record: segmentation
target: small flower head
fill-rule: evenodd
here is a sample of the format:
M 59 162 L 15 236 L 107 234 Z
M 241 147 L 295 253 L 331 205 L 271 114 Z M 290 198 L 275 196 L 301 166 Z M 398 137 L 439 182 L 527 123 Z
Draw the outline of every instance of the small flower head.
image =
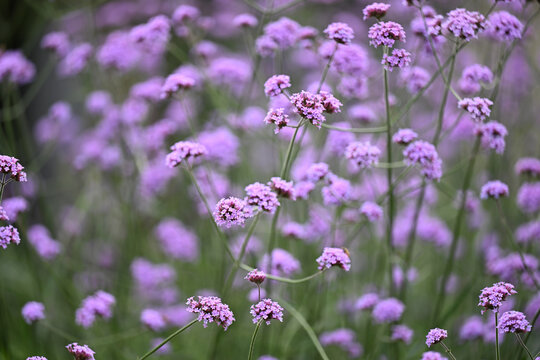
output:
M 444 357 L 439 353 L 437 352 L 429 351 L 422 354 L 422 359 L 420 360 L 448 360 L 448 358 Z
M 524 27 L 520 20 L 513 15 L 505 11 L 499 11 L 492 13 L 489 17 L 489 25 L 487 31 L 488 34 L 495 39 L 502 42 L 506 42 L 510 43 L 515 40 L 521 39 Z
M 322 123 L 326 121 L 323 113 L 325 109 L 321 95 L 312 93 L 305 91 L 301 91 L 300 93 L 296 93 L 291 96 L 290 100 L 294 107 L 294 111 L 314 125 L 318 128 L 320 128 Z
M 318 264 L 318 269 L 323 270 L 328 269 L 336 265 L 346 271 L 349 271 L 351 266 L 351 260 L 347 250 L 343 248 L 334 248 L 326 247 L 323 251 L 322 255 L 318 258 L 316 260 Z
M 368 32 L 368 36 L 370 40 L 370 45 L 377 47 L 382 45 L 389 47 L 393 47 L 396 41 L 401 41 L 405 42 L 406 38 L 406 35 L 402 25 L 391 21 L 386 22 L 380 22 L 375 24 L 370 27 Z
M 289 122 L 289 118 L 287 114 L 285 112 L 284 108 L 278 108 L 274 109 L 270 109 L 265 118 L 264 117 L 264 122 L 267 124 L 273 124 L 277 127 L 274 131 L 276 134 L 280 132 L 281 129 L 287 126 Z
M 403 152 L 405 159 L 405 163 L 409 166 L 420 165 L 422 174 L 429 180 L 439 180 L 442 175 L 442 162 L 434 146 L 426 141 L 419 140 L 413 142 L 407 146 Z
M 45 314 L 44 312 L 45 308 L 43 304 L 39 302 L 32 301 L 25 304 L 22 309 L 22 315 L 25 321 L 29 324 L 36 322 L 45 318 Z
M 475 135 L 481 137 L 482 145 L 484 148 L 493 149 L 498 154 L 503 154 L 505 147 L 505 138 L 508 134 L 506 127 L 502 124 L 498 122 L 494 121 L 490 121 L 483 124 L 478 124 L 475 129 Z
M 407 326 L 403 325 L 395 325 L 392 327 L 392 331 L 391 340 L 394 341 L 401 341 L 408 345 L 411 343 L 414 332 L 414 331 Z
M 8 244 L 17 244 L 17 246 L 20 242 L 20 238 L 19 233 L 17 229 L 11 225 L 6 225 L 8 226 L 4 226 L 0 227 L 0 246 L 4 249 L 6 249 Z
M 486 183 L 486 184 L 482 186 L 480 194 L 480 198 L 485 200 L 491 198 L 498 199 L 502 197 L 506 197 L 509 195 L 509 191 L 508 186 L 504 183 L 498 180 L 493 180 L 495 181 L 490 181 Z
M 170 75 L 166 78 L 165 82 L 161 88 L 161 92 L 160 97 L 163 99 L 171 97 L 175 93 L 181 90 L 187 90 L 191 88 L 195 85 L 195 80 L 192 78 L 182 74 L 176 73 Z
M 216 205 L 213 215 L 216 222 L 219 226 L 224 226 L 227 228 L 234 226 L 243 226 L 245 222 L 250 216 L 248 209 L 246 207 L 247 203 L 243 200 L 235 197 L 230 197 L 221 199 Z
M 497 313 L 502 304 L 507 298 L 509 296 L 518 293 L 514 290 L 514 286 L 510 283 L 499 282 L 492 285 L 494 286 L 483 288 L 479 297 L 479 301 L 478 306 L 483 307 L 482 313 L 487 310 L 492 310 Z
M 399 68 L 401 69 L 409 66 L 412 60 L 411 55 L 407 50 L 403 49 L 393 49 L 390 55 L 384 53 L 381 63 L 387 71 L 391 71 L 395 68 Z
M 54 53 L 59 57 L 63 57 L 68 53 L 70 45 L 69 39 L 67 34 L 63 32 L 53 32 L 46 34 L 43 38 L 41 42 L 41 47 L 46 50 L 52 51 Z
M 305 173 L 304 178 L 308 181 L 313 183 L 317 183 L 319 181 L 323 180 L 330 172 L 328 164 L 322 162 L 320 163 L 315 163 L 309 166 Z
M 29 357 L 25 360 L 47 360 L 47 358 L 40 356 L 32 356 L 30 357 Z
M 360 209 L 360 213 L 366 217 L 370 222 L 373 222 L 378 220 L 382 218 L 383 214 L 383 209 L 377 204 L 373 202 L 367 201 L 362 204 L 362 205 Z
M 164 316 L 160 311 L 153 309 L 145 309 L 141 312 L 140 319 L 141 323 L 149 329 L 153 331 L 159 331 L 163 330 L 166 326 L 166 322 Z
M 468 41 L 474 38 L 477 38 L 477 34 L 487 27 L 488 23 L 483 15 L 477 12 L 467 10 L 462 8 L 458 8 L 451 11 L 447 14 L 447 18 L 442 25 L 443 29 L 452 34 L 456 37 Z
M 319 95 L 320 95 L 324 109 L 325 112 L 332 114 L 341 112 L 341 107 L 343 104 L 336 98 L 330 93 L 326 91 L 320 91 Z
M 24 167 L 20 164 L 18 159 L 13 157 L 4 155 L 0 155 L 0 173 L 7 175 L 12 179 L 19 182 L 23 182 L 27 181 L 27 176 L 25 171 L 24 173 Z
M 509 311 L 502 314 L 499 321 L 498 329 L 505 333 L 522 333 L 531 331 L 532 326 L 530 325 L 525 316 L 522 312 L 514 311 Z
M 264 91 L 266 95 L 270 97 L 277 96 L 282 93 L 284 89 L 291 87 L 290 78 L 288 75 L 273 75 L 265 82 L 264 87 Z
M 361 142 L 353 142 L 348 145 L 345 151 L 345 157 L 353 162 L 361 168 L 367 168 L 372 167 L 378 163 L 379 157 L 381 152 L 378 147 L 372 145 L 368 142 L 363 143 Z
M 66 346 L 66 348 L 69 353 L 73 355 L 75 360 L 95 360 L 94 356 L 95 352 L 86 345 L 78 345 L 78 343 L 73 343 Z
M 30 83 L 33 79 L 36 71 L 34 65 L 19 51 L 8 50 L 0 53 L 0 82 L 7 82 L 20 85 Z
M 530 157 L 528 158 L 523 158 L 519 159 L 515 165 L 515 170 L 516 174 L 521 175 L 525 175 L 535 177 L 540 177 L 540 159 Z
M 253 323 L 257 323 L 262 320 L 266 322 L 268 326 L 273 318 L 283 323 L 283 309 L 278 303 L 267 298 L 262 300 L 256 304 L 252 305 L 250 312 L 253 317 Z
M 393 135 L 392 140 L 395 143 L 401 145 L 407 145 L 414 141 L 418 138 L 418 134 L 411 129 L 405 128 L 407 129 L 400 129 Z
M 369 18 L 373 18 L 380 19 L 384 17 L 391 6 L 390 4 L 380 3 L 376 2 L 366 6 L 363 10 L 363 20 L 367 20 Z
M 189 312 L 198 314 L 198 321 L 203 323 L 203 327 L 207 327 L 208 323 L 215 322 L 217 325 L 223 327 L 225 331 L 235 320 L 234 315 L 228 305 L 222 303 L 220 298 L 213 296 L 198 296 L 198 300 L 191 296 L 186 303 L 189 308 L 185 309 Z
M 293 182 L 289 182 L 278 177 L 272 177 L 268 184 L 272 189 L 272 190 L 276 192 L 278 196 L 288 199 L 292 200 L 296 200 L 296 193 Z
M 262 211 L 268 212 L 273 214 L 280 205 L 279 201 L 276 194 L 269 186 L 257 182 L 247 186 L 245 189 L 247 195 L 246 200 L 247 204 L 258 207 Z
M 257 269 L 254 269 L 248 273 L 244 279 L 256 284 L 259 285 L 264 282 L 265 278 L 266 280 L 266 275 L 264 272 Z
M 491 112 L 491 107 L 493 103 L 490 99 L 477 97 L 472 98 L 464 98 L 458 102 L 458 107 L 467 111 L 475 121 L 479 122 L 483 121 L 490 116 Z
M 373 308 L 379 301 L 379 295 L 376 293 L 366 293 L 357 299 L 354 306 L 356 310 L 368 310 Z
M 398 321 L 401 317 L 405 309 L 405 305 L 397 299 L 393 298 L 388 298 L 377 303 L 373 309 L 372 315 L 376 323 L 390 323 Z
M 429 331 L 426 337 L 426 345 L 429 347 L 442 341 L 447 338 L 448 335 L 446 330 L 438 328 L 434 328 Z
M 257 26 L 258 22 L 257 18 L 251 14 L 247 13 L 243 13 L 238 15 L 233 18 L 233 24 L 235 27 L 242 28 L 253 28 Z
M 329 25 L 324 31 L 328 38 L 334 41 L 339 44 L 349 44 L 354 37 L 354 33 L 352 29 L 346 24 L 341 22 L 334 22 Z
M 184 161 L 188 161 L 199 157 L 204 155 L 208 152 L 205 146 L 201 144 L 189 141 L 181 141 L 176 143 L 170 147 L 171 151 L 166 158 L 166 165 L 171 168 L 177 167 L 179 165 Z

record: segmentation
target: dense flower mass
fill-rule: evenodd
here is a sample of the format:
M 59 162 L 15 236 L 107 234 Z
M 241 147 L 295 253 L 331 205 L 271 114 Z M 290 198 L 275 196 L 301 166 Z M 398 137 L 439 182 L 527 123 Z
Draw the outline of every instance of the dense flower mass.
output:
M 219 226 L 223 226 L 227 228 L 234 226 L 243 226 L 245 222 L 250 216 L 250 214 L 246 206 L 247 205 L 245 201 L 241 199 L 234 197 L 230 197 L 222 199 L 216 204 L 215 209 L 213 213 L 214 218 L 216 222 Z
M 294 111 L 314 125 L 318 128 L 320 128 L 322 123 L 326 121 L 326 119 L 323 114 L 325 110 L 322 97 L 318 94 L 314 94 L 306 91 L 301 91 L 300 93 L 296 93 L 291 96 L 290 100 L 294 107 Z
M 270 97 L 277 96 L 283 92 L 287 88 L 291 87 L 290 78 L 288 75 L 274 75 L 265 82 L 264 87 L 265 94 Z
M 95 360 L 94 356 L 95 352 L 87 345 L 80 345 L 77 343 L 72 343 L 68 345 L 67 344 L 66 348 L 70 354 L 74 356 L 75 360 Z
M 194 296 L 187 299 L 186 305 L 188 306 L 186 310 L 192 313 L 198 314 L 198 321 L 203 322 L 203 326 L 206 328 L 209 323 L 215 322 L 217 325 L 223 327 L 225 331 L 235 320 L 234 315 L 230 309 L 229 306 L 223 303 L 220 298 L 213 296 L 198 296 L 196 300 Z
M 492 285 L 494 286 L 483 288 L 479 297 L 479 301 L 478 306 L 483 307 L 482 313 L 487 310 L 492 310 L 497 313 L 499 309 L 503 304 L 503 303 L 509 296 L 517 293 L 512 284 L 502 282 L 499 282 Z
M 368 142 L 363 143 L 361 142 L 354 142 L 349 144 L 345 150 L 345 157 L 353 162 L 361 168 L 367 168 L 372 167 L 378 163 L 379 157 L 381 152 L 378 147 L 372 145 Z
M 522 333 L 531 331 L 532 327 L 526 319 L 525 315 L 523 313 L 516 311 L 509 311 L 502 314 L 500 318 L 498 327 L 502 332 L 507 333 Z
M 277 195 L 269 186 L 257 182 L 247 186 L 245 189 L 247 195 L 246 200 L 247 204 L 254 206 L 263 211 L 271 213 L 274 213 L 275 211 L 280 205 Z
M 343 248 L 333 248 L 325 247 L 322 254 L 317 260 L 319 270 L 328 269 L 336 265 L 346 271 L 350 271 L 351 263 L 350 257 L 348 251 Z
M 13 157 L 4 155 L 0 155 L 0 173 L 8 176 L 12 179 L 16 181 L 23 182 L 27 181 L 27 176 L 23 166 L 19 162 L 19 160 Z
M 489 25 L 487 31 L 489 35 L 496 39 L 500 41 L 507 42 L 511 42 L 518 39 L 521 39 L 524 27 L 522 23 L 514 16 L 506 11 L 499 11 L 495 12 L 489 16 Z
M 405 163 L 410 166 L 419 165 L 422 173 L 428 180 L 439 180 L 442 175 L 442 162 L 434 146 L 426 141 L 419 140 L 411 143 L 407 146 L 403 152 L 405 159 Z
M 495 181 L 490 181 L 483 185 L 481 189 L 480 196 L 481 199 L 487 199 L 492 198 L 497 199 L 508 196 L 509 192 L 508 186 L 502 182 L 498 180 L 493 180 Z
M 184 161 L 188 161 L 199 157 L 207 154 L 207 150 L 205 146 L 201 144 L 189 141 L 181 141 L 176 143 L 170 147 L 171 152 L 167 155 L 166 159 L 166 163 L 168 167 L 172 168 L 178 166 Z
M 481 122 L 490 116 L 491 112 L 491 107 L 494 103 L 492 101 L 486 98 L 474 97 L 476 98 L 464 98 L 458 102 L 458 107 L 467 111 L 475 121 Z
M 17 228 L 16 228 L 11 225 L 6 225 L 8 226 L 4 226 L 0 227 L 0 246 L 4 249 L 6 249 L 8 244 L 19 244 L 21 240 Z
M 384 53 L 381 63 L 388 71 L 392 71 L 395 67 L 401 69 L 407 67 L 411 64 L 412 60 L 411 55 L 407 50 L 403 49 L 393 49 L 390 55 Z
M 373 18 L 380 19 L 385 16 L 387 12 L 391 6 L 390 4 L 380 3 L 376 2 L 366 6 L 363 10 L 363 20 L 367 20 L 369 18 Z
M 268 326 L 273 319 L 283 322 L 283 308 L 276 302 L 269 299 L 264 299 L 259 302 L 251 306 L 250 312 L 253 317 L 253 323 L 257 323 L 260 321 L 264 321 Z
M 443 28 L 454 36 L 464 40 L 469 41 L 478 37 L 478 33 L 486 29 L 488 23 L 484 16 L 478 12 L 466 10 L 460 7 L 449 12 L 446 19 L 442 24 Z
M 368 32 L 368 36 L 370 40 L 370 45 L 377 47 L 381 46 L 393 47 L 396 41 L 400 41 L 405 42 L 406 39 L 406 35 L 402 25 L 391 21 L 387 22 L 380 22 L 375 24 L 370 27 Z
M 287 126 L 289 122 L 289 118 L 287 114 L 285 113 L 285 109 L 283 108 L 277 108 L 275 109 L 270 109 L 265 118 L 264 117 L 264 122 L 267 124 L 273 124 L 277 127 L 274 131 L 277 135 L 280 131 L 280 130 Z
M 324 31 L 328 38 L 334 41 L 339 44 L 347 44 L 351 42 L 354 37 L 354 32 L 347 24 L 339 22 L 335 22 L 330 24 Z
M 447 338 L 448 335 L 446 330 L 438 328 L 434 328 L 429 331 L 426 337 L 426 345 L 429 347 L 442 341 Z

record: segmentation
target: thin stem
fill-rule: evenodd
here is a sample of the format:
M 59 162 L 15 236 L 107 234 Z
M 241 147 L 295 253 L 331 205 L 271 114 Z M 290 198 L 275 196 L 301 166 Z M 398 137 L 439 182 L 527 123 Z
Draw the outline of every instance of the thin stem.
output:
M 323 71 L 323 73 L 318 86 L 317 89 L 316 93 L 319 93 L 325 80 L 332 62 L 335 55 L 338 49 L 338 44 L 336 41 L 334 49 L 331 54 L 329 59 Z
M 254 347 L 256 338 L 260 327 L 263 321 L 261 318 L 256 325 L 255 329 L 251 338 L 250 345 L 249 349 L 248 360 L 251 360 L 253 356 Z
M 455 356 L 453 354 L 448 346 L 442 341 L 441 340 L 441 345 L 442 345 L 446 352 L 451 358 L 451 359 L 456 360 L 457 360 Z
M 322 274 L 325 271 L 318 271 L 318 272 L 300 279 L 290 279 L 277 276 L 269 274 L 266 274 L 266 277 L 273 280 L 286 283 L 295 284 L 305 282 L 314 278 Z M 255 269 L 245 264 L 241 264 L 240 267 L 241 268 L 247 271 L 251 271 Z
M 496 355 L 496 360 L 500 360 L 500 355 L 499 338 L 498 319 L 498 312 L 495 312 L 495 331 Z
M 195 319 L 183 327 L 177 330 L 173 333 L 170 335 L 159 344 L 151 350 L 137 360 L 143 360 L 147 358 L 153 354 L 163 346 L 170 341 L 175 337 L 187 329 L 198 321 L 198 319 Z
M 439 109 L 438 119 L 436 129 L 433 139 L 433 144 L 437 147 L 442 129 L 442 125 L 449 92 L 453 75 L 454 70 L 457 51 L 457 46 L 456 44 L 450 63 L 450 67 L 447 81 L 445 81 L 445 89 L 441 105 Z M 443 73 L 441 68 L 441 76 L 445 79 Z M 439 68 L 441 64 L 437 61 Z M 435 55 L 436 59 L 439 58 Z
M 387 131 L 387 126 L 376 127 L 368 128 L 344 128 L 331 125 L 329 125 L 324 123 L 323 122 L 322 127 L 327 128 L 333 130 L 344 132 L 359 133 L 383 133 Z
M 515 333 L 515 335 L 518 340 L 518 341 L 525 350 L 526 351 L 528 355 L 531 360 L 534 360 L 534 358 L 533 356 L 521 338 L 519 334 Z

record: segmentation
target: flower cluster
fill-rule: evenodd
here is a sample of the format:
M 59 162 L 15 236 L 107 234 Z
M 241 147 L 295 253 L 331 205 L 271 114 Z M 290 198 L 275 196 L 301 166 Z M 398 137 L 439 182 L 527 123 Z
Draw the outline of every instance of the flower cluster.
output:
M 502 282 L 499 282 L 492 285 L 494 286 L 483 288 L 479 297 L 479 301 L 478 306 L 483 307 L 482 313 L 487 310 L 492 310 L 497 313 L 502 304 L 509 296 L 517 293 L 512 284 Z
M 66 348 L 70 354 L 74 356 L 75 360 L 95 360 L 94 356 L 95 352 L 87 345 L 80 345 L 77 343 L 72 343 L 68 345 L 67 344 Z
M 220 298 L 213 296 L 198 296 L 197 299 L 193 297 L 188 298 L 186 304 L 188 306 L 186 310 L 189 312 L 198 314 L 198 321 L 203 322 L 203 326 L 206 328 L 209 323 L 215 322 L 217 325 L 223 327 L 225 331 L 235 320 L 234 315 L 230 309 L 229 306 L 223 303 Z
M 410 166 L 420 165 L 422 174 L 429 180 L 439 180 L 442 175 L 442 162 L 434 146 L 426 141 L 419 140 L 411 143 L 407 146 L 403 152 L 405 159 L 405 163 Z
M 363 20 L 367 20 L 369 18 L 373 18 L 380 19 L 384 17 L 391 6 L 390 4 L 380 3 L 376 3 L 376 2 L 366 6 L 363 10 Z
M 403 49 L 393 49 L 390 55 L 384 53 L 381 63 L 387 71 L 391 71 L 395 68 L 399 68 L 401 69 L 409 66 L 412 61 L 411 54 L 407 50 Z
M 17 228 L 16 228 L 11 225 L 6 225 L 8 226 L 4 226 L 0 227 L 0 246 L 4 249 L 6 249 L 8 244 L 19 244 L 21 240 Z
M 300 93 L 296 93 L 291 96 L 290 100 L 294 107 L 294 111 L 314 125 L 318 128 L 320 128 L 322 123 L 326 121 L 326 119 L 323 114 L 325 110 L 322 97 L 318 94 L 314 94 L 310 92 L 302 90 Z
M 531 331 L 532 327 L 526 319 L 525 315 L 521 312 L 515 311 L 509 311 L 502 314 L 499 321 L 498 329 L 505 333 L 522 333 Z
M 494 180 L 488 182 L 482 186 L 480 194 L 480 199 L 487 199 L 491 198 L 498 199 L 502 197 L 507 197 L 509 193 L 508 186 L 502 182 L 498 180 Z
M 347 24 L 339 22 L 335 22 L 330 24 L 324 31 L 328 38 L 334 41 L 339 44 L 349 44 L 354 37 L 354 32 Z
M 429 331 L 426 337 L 426 345 L 429 347 L 442 341 L 447 338 L 448 335 L 446 330 L 438 328 L 434 328 Z
M 216 205 L 213 214 L 214 218 L 216 222 L 219 226 L 224 226 L 227 228 L 234 226 L 243 226 L 245 222 L 251 215 L 248 209 L 244 200 L 234 197 L 229 197 L 220 200 Z
M 325 247 L 322 254 L 317 260 L 319 270 L 323 270 L 328 269 L 336 265 L 346 271 L 350 271 L 351 263 L 350 257 L 347 250 L 343 248 L 335 248 Z
M 483 15 L 477 12 L 467 10 L 462 8 L 458 8 L 451 11 L 447 14 L 447 19 L 442 23 L 442 27 L 448 32 L 452 34 L 456 37 L 468 41 L 477 38 L 478 33 L 485 29 L 487 27 L 488 23 Z
M 291 87 L 290 78 L 288 75 L 274 75 L 265 82 L 264 87 L 264 91 L 267 96 L 272 97 L 277 96 L 283 92 L 287 88 Z
M 503 154 L 505 147 L 505 141 L 504 139 L 508 134 L 506 127 L 502 124 L 498 122 L 494 121 L 489 121 L 489 122 L 477 125 L 475 129 L 475 135 L 481 137 L 483 147 L 495 150 L 496 154 Z
M 474 120 L 479 122 L 483 121 L 490 116 L 491 112 L 490 108 L 493 104 L 493 102 L 486 98 L 475 97 L 473 98 L 464 98 L 458 102 L 458 107 L 467 111 L 471 116 Z
M 112 307 L 115 305 L 116 301 L 114 296 L 104 291 L 99 291 L 84 299 L 80 308 L 77 309 L 76 314 L 76 323 L 86 328 L 92 326 L 97 316 L 104 319 L 108 319 L 112 317 Z
M 285 113 L 285 109 L 283 108 L 275 108 L 271 109 L 270 109 L 266 116 L 265 115 L 264 122 L 267 124 L 274 124 L 277 128 L 273 131 L 277 134 L 279 133 L 281 129 L 287 126 L 289 122 L 289 118 L 287 114 Z
M 276 302 L 269 299 L 264 299 L 259 302 L 251 306 L 250 312 L 253 317 L 253 323 L 257 323 L 260 321 L 265 321 L 268 326 L 273 319 L 283 322 L 283 308 Z
M 16 181 L 23 182 L 27 181 L 27 176 L 25 171 L 24 173 L 24 167 L 20 164 L 18 159 L 13 157 L 4 155 L 0 155 L 0 173 L 7 175 L 12 179 Z
M 166 165 L 171 168 L 177 167 L 179 165 L 184 161 L 188 161 L 199 157 L 207 154 L 207 150 L 205 146 L 201 144 L 189 141 L 181 141 L 176 143 L 170 147 L 171 152 L 167 155 L 166 160 Z
M 418 138 L 418 134 L 414 131 L 411 129 L 405 128 L 407 129 L 399 129 L 392 137 L 392 141 L 397 144 L 402 145 L 407 145 L 414 141 Z
M 387 22 L 379 22 L 375 24 L 370 27 L 368 32 L 368 36 L 370 40 L 370 45 L 377 47 L 381 46 L 393 47 L 396 41 L 401 41 L 405 42 L 406 39 L 406 35 L 402 25 L 391 21 Z
M 255 206 L 262 211 L 268 212 L 273 214 L 280 205 L 277 195 L 269 186 L 257 182 L 247 186 L 245 189 L 247 196 L 245 200 L 249 206 L 250 205 Z
M 45 318 L 45 308 L 43 304 L 39 302 L 32 301 L 25 304 L 22 309 L 21 312 L 24 319 L 28 324 L 41 320 Z
M 256 284 L 259 285 L 264 282 L 266 278 L 266 274 L 264 272 L 257 269 L 254 269 L 248 273 L 245 277 L 244 279 Z
M 378 147 L 372 145 L 368 142 L 363 143 L 361 142 L 353 142 L 348 145 L 345 151 L 345 157 L 353 162 L 361 168 L 368 168 L 373 166 L 377 164 L 379 160 L 380 153 L 381 153 Z

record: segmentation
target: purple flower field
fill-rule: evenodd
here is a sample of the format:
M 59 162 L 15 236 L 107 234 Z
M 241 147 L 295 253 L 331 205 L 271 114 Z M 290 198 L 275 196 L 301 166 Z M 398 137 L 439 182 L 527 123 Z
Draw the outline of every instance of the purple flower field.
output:
M 0 360 L 184 359 L 189 360 L 343 360 L 540 360 L 540 95 L 540 0 L 392 0 L 376 2 L 365 0 L 22 0 L 5 2 L 0 8 L 0 84 Z

